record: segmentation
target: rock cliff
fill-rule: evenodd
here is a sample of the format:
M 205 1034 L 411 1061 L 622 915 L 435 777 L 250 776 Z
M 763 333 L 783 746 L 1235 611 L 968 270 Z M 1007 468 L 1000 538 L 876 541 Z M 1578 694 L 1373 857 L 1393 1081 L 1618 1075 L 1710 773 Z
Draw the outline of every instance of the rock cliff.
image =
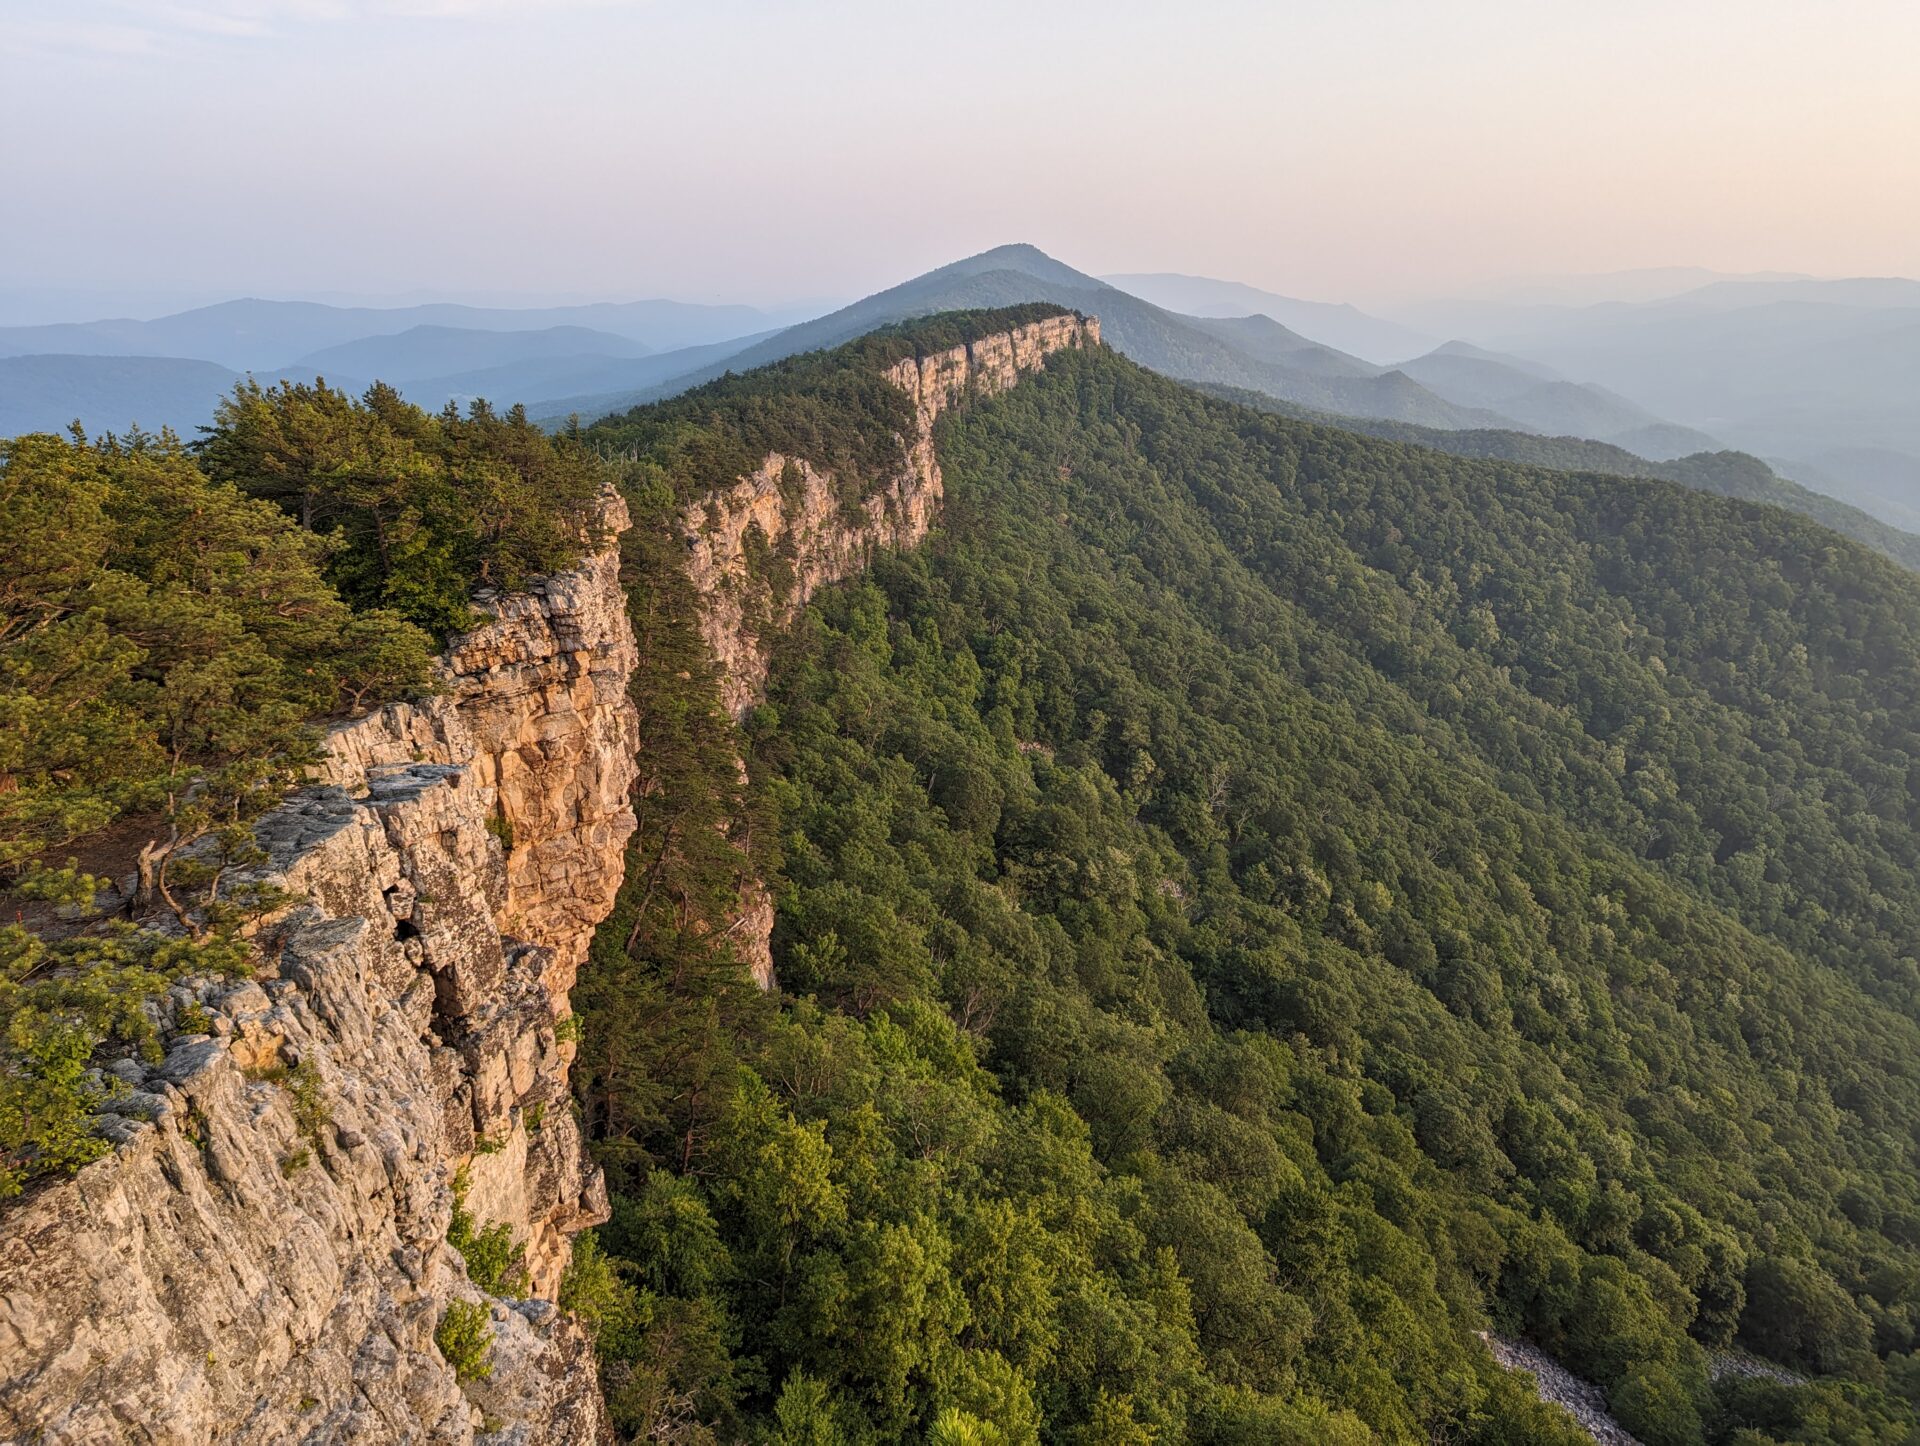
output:
M 770 452 L 750 474 L 688 508 L 683 516 L 688 572 L 701 596 L 700 626 L 720 670 L 722 701 L 736 719 L 762 699 L 770 659 L 769 644 L 820 588 L 858 574 L 877 549 L 913 547 L 926 535 L 945 492 L 934 444 L 934 424 L 943 412 L 970 396 L 990 396 L 1009 389 L 1058 351 L 1100 344 L 1099 320 L 1064 314 L 893 365 L 887 376 L 914 400 L 913 431 L 902 442 L 904 465 L 894 476 L 878 479 L 838 479 L 804 460 Z M 763 885 L 744 889 L 739 912 L 727 928 L 761 988 L 774 986 L 770 938 L 775 911 Z M 862 500 L 852 508 L 840 499 L 857 490 Z
M 318 780 L 261 824 L 271 877 L 301 901 L 263 927 L 255 978 L 175 986 L 167 1006 L 173 1026 L 162 1063 L 115 1062 L 126 1089 L 102 1124 L 119 1145 L 113 1154 L 11 1209 L 0 1246 L 0 1437 L 51 1442 L 380 1441 L 594 1442 L 605 1435 L 590 1351 L 576 1326 L 550 1303 L 569 1258 L 569 1235 L 605 1217 L 605 1194 L 570 1111 L 567 988 L 619 886 L 638 726 L 627 688 L 635 654 L 613 550 L 516 595 L 481 601 L 490 621 L 454 641 L 443 661 L 445 689 L 423 703 L 391 706 L 332 732 Z M 457 1172 L 464 1172 L 466 1209 L 482 1224 L 506 1223 L 525 1258 L 528 1300 L 484 1297 L 447 1239 Z M 491 1319 L 490 1375 L 460 1383 L 434 1338 L 453 1301 L 481 1303 Z M 609 496 L 601 522 L 624 528 L 625 506 Z
M 820 588 L 859 573 L 876 549 L 913 546 L 924 537 L 945 491 L 933 441 L 934 423 L 944 411 L 970 395 L 988 396 L 1007 390 L 1057 351 L 1099 344 L 1098 320 L 1062 314 L 924 357 L 904 359 L 887 373 L 915 402 L 914 431 L 902 440 L 905 464 L 894 477 L 852 480 L 863 498 L 855 509 L 841 506 L 841 480 L 805 461 L 770 452 L 752 473 L 689 508 L 683 516 L 689 573 L 702 596 L 701 628 L 721 669 L 723 702 L 737 718 L 762 697 L 768 664 L 766 641 L 783 629 Z M 790 572 L 779 580 L 756 574 L 755 556 L 779 558 Z
M 164 1059 L 114 1061 L 122 1088 L 99 1121 L 115 1152 L 8 1208 L 0 1251 L 0 1439 L 58 1443 L 334 1442 L 591 1443 L 607 1437 L 590 1346 L 554 1304 L 574 1233 L 606 1218 L 605 1190 L 571 1112 L 569 990 L 620 885 L 640 738 L 628 684 L 637 660 L 614 547 L 519 593 L 476 600 L 488 620 L 449 645 L 435 696 L 382 709 L 331 731 L 314 782 L 261 822 L 267 877 L 297 901 L 261 925 L 254 977 L 176 984 L 163 1004 Z M 913 546 L 925 535 L 943 494 L 933 423 L 961 398 L 1003 391 L 1060 349 L 1098 344 L 1098 322 L 1064 315 L 892 367 L 889 375 L 915 402 L 898 474 L 853 484 L 778 454 L 686 516 L 688 569 L 701 595 L 700 624 L 723 670 L 725 703 L 737 716 L 762 695 L 770 640 L 819 588 L 857 573 L 877 548 Z M 524 1297 L 484 1295 L 448 1237 L 457 1199 L 480 1227 L 505 1225 L 525 1267 Z M 483 1307 L 491 1336 L 484 1375 L 460 1380 L 435 1339 L 455 1302 Z M 731 922 L 762 985 L 771 987 L 771 898 L 754 885 Z M 772 552 L 790 567 L 780 593 L 748 561 Z M 627 526 L 625 506 L 609 495 L 597 535 Z

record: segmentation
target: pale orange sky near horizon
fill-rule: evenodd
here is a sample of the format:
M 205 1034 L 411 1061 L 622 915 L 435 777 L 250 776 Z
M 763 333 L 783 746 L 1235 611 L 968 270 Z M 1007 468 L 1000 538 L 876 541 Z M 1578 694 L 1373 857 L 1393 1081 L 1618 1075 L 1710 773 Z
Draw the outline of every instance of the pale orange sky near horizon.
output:
M 1920 274 L 1920 4 L 1757 1 L 1586 5 L 1490 0 L 1151 4 L 978 3 L 948 8 L 847 0 L 804 6 L 740 0 L 70 0 L 62 6 L 0 0 L 0 176 L 10 224 L 0 230 L 0 287 L 287 295 L 335 292 L 778 300 L 856 295 L 1001 242 L 1025 239 L 1090 272 L 1173 270 L 1235 278 L 1293 295 L 1367 303 L 1474 290 L 1499 277 L 1672 265 L 1844 275 Z

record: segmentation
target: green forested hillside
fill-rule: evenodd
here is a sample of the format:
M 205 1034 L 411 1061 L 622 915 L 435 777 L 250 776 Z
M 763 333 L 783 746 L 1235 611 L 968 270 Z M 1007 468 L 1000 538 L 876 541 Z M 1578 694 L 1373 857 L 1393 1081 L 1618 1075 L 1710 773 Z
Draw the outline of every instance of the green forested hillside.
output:
M 1523 1334 L 1604 1387 L 1616 1415 L 1647 1443 L 1914 1442 L 1920 1293 L 1920 882 L 1916 882 L 1920 581 L 1867 551 L 1785 512 L 1648 483 L 1457 458 L 1259 414 L 1182 389 L 1108 353 L 1082 354 L 941 424 L 947 510 L 928 544 L 817 600 L 778 654 L 769 699 L 745 724 L 751 781 L 737 778 L 673 547 L 676 472 L 782 434 L 857 435 L 867 391 L 814 357 L 790 418 L 767 376 L 722 383 L 668 418 L 636 411 L 608 439 L 631 450 L 633 612 L 644 644 L 641 821 L 622 902 L 582 980 L 581 1099 L 615 1187 L 615 1218 L 581 1254 L 567 1297 L 596 1324 L 614 1414 L 635 1436 L 795 1441 L 1567 1441 L 1568 1426 L 1492 1363 L 1474 1332 Z M 758 998 L 714 930 L 754 868 L 775 877 L 781 1001 Z M 1804 1387 L 1709 1375 L 1707 1350 L 1735 1342 L 1815 1379 Z
M 1209 394 L 1259 410 L 1469 457 L 1510 461 L 1570 471 L 1589 471 L 1617 476 L 1667 479 L 1705 492 L 1778 506 L 1802 514 L 1912 568 L 1920 570 L 1920 537 L 1832 496 L 1777 475 L 1762 459 L 1737 451 L 1700 452 L 1656 462 L 1619 446 L 1575 436 L 1546 436 L 1500 429 L 1448 430 L 1380 419 L 1336 416 L 1240 388 L 1203 386 Z

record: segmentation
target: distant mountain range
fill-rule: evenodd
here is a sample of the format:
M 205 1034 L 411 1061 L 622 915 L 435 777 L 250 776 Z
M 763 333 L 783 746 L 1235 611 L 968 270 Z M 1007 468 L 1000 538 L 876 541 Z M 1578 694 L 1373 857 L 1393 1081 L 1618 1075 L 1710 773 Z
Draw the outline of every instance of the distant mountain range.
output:
M 787 330 L 697 372 L 624 395 L 602 393 L 565 399 L 547 410 L 556 417 L 573 410 L 586 417 L 649 401 L 732 370 L 746 370 L 800 352 L 839 344 L 874 328 L 945 310 L 1047 301 L 1099 316 L 1109 344 L 1144 365 L 1182 381 L 1243 388 L 1327 413 L 1381 419 L 1434 428 L 1499 429 L 1596 438 L 1660 459 L 1719 447 L 1714 436 L 1672 424 L 1605 388 L 1570 381 L 1547 367 L 1453 342 L 1392 368 L 1369 361 L 1327 342 L 1329 335 L 1359 336 L 1374 350 L 1425 337 L 1349 308 L 1298 302 L 1234 283 L 1184 276 L 1131 277 L 1159 295 L 1214 308 L 1262 301 L 1306 324 L 1332 328 L 1312 337 L 1264 312 L 1229 316 L 1182 314 L 1080 272 L 1028 245 L 1003 246 L 949 265 Z
M 595 417 L 804 351 L 835 345 L 879 326 L 945 310 L 1047 301 L 1101 316 L 1109 344 L 1143 364 L 1179 380 L 1249 389 L 1320 411 L 1447 429 L 1506 429 L 1597 437 L 1655 455 L 1675 455 L 1715 445 L 1711 437 L 1677 428 L 1614 393 L 1571 381 L 1535 364 L 1450 342 L 1393 368 L 1378 360 L 1430 342 L 1418 332 L 1345 306 L 1299 301 L 1238 283 L 1167 274 L 1125 278 L 1142 290 L 1195 310 L 1177 310 L 1079 271 L 1027 245 L 1010 245 L 966 258 L 829 313 L 780 328 L 777 313 L 660 301 L 515 310 L 442 304 L 383 309 L 241 299 L 160 318 L 0 328 L 0 431 L 60 427 L 77 418 L 91 428 L 194 428 L 206 421 L 219 394 L 248 372 L 265 382 L 319 378 L 356 390 L 378 377 L 432 408 L 485 396 L 500 406 L 522 401 L 544 418 Z
M 396 308 L 347 307 L 253 299 L 221 303 L 147 321 L 119 320 L 0 328 L 0 435 L 63 427 L 77 419 L 93 431 L 169 427 L 188 433 L 208 421 L 220 396 L 247 374 L 266 384 L 323 376 L 334 385 L 357 391 L 376 378 L 394 382 L 411 398 L 432 407 L 484 397 L 499 403 L 646 387 L 766 336 L 794 318 L 790 313 L 730 305 L 710 306 L 664 300 L 523 309 L 434 304 Z
M 1433 347 L 1438 336 L 1368 314 L 1348 304 L 1299 300 L 1238 282 L 1173 273 L 1136 273 L 1106 276 L 1105 282 L 1163 308 L 1199 317 L 1239 317 L 1261 314 L 1321 343 L 1375 363 L 1387 364 Z
M 712 306 L 662 300 L 521 309 L 476 307 L 447 303 L 394 308 L 338 307 L 316 303 L 242 299 L 187 311 L 149 321 L 118 320 L 0 328 L 0 357 L 33 354 L 170 356 L 213 361 L 237 370 L 272 370 L 287 367 L 318 350 L 372 337 L 391 337 L 422 327 L 473 332 L 523 332 L 565 327 L 603 332 L 657 351 L 704 344 L 768 330 L 794 321 L 796 316 L 735 305 Z
M 1435 328 L 1581 377 L 1672 423 L 1768 458 L 1779 469 L 1900 525 L 1913 526 L 1920 514 L 1920 281 L 1903 278 L 1758 277 L 1712 279 L 1703 285 L 1647 301 L 1610 301 L 1581 306 L 1500 300 L 1431 303 L 1394 312 L 1395 321 Z
M 1547 435 L 1583 437 L 1618 445 L 1656 460 L 1718 447 L 1716 440 L 1703 432 L 1674 426 L 1604 387 L 1569 381 L 1547 367 L 1456 341 L 1401 364 L 1399 369 L 1438 394 L 1460 404 L 1488 408 L 1509 417 L 1522 428 Z
M 1584 306 L 1613 302 L 1636 304 L 1658 301 L 1720 283 L 1809 281 L 1804 273 L 1772 271 L 1733 273 L 1697 266 L 1641 268 L 1599 273 L 1522 276 L 1495 283 L 1483 290 L 1486 297 L 1509 303 Z
M 430 408 L 484 397 L 502 404 L 647 387 L 770 335 L 791 316 L 744 307 L 649 301 L 515 310 L 436 304 L 399 308 L 333 307 L 316 303 L 240 300 L 147 321 L 121 320 L 0 328 L 0 435 L 64 427 L 76 419 L 95 431 L 169 427 L 188 433 L 208 421 L 220 396 L 248 374 L 265 384 L 319 378 L 356 392 L 375 379 L 390 381 Z
M 421 324 L 396 334 L 362 337 L 312 352 L 296 364 L 318 370 L 376 376 L 395 384 L 446 374 L 506 366 L 517 362 L 588 357 L 631 359 L 651 355 L 657 349 L 633 338 L 582 326 L 559 326 L 537 329 L 498 331 Z
M 94 430 L 171 427 L 190 434 L 243 374 L 267 383 L 320 377 L 353 391 L 382 378 L 424 405 L 520 402 L 548 421 L 601 417 L 711 380 L 934 312 L 1045 301 L 1100 316 L 1108 343 L 1141 364 L 1184 382 L 1245 390 L 1319 413 L 1430 429 L 1592 440 L 1654 464 L 1734 446 L 1897 527 L 1920 528 L 1920 281 L 1892 278 L 1827 281 L 1778 272 L 1733 276 L 1687 268 L 1517 283 L 1496 299 L 1437 303 L 1376 316 L 1347 305 L 1301 300 L 1233 281 L 1171 273 L 1132 273 L 1100 280 L 1023 244 L 970 256 L 824 315 L 660 300 L 517 309 L 440 303 L 388 308 L 240 299 L 159 318 L 0 328 L 0 435 L 81 423 Z
M 217 363 L 173 357 L 60 355 L 0 356 L 0 438 L 32 431 L 60 431 L 77 419 L 90 431 L 126 431 L 136 425 L 154 433 L 166 426 L 185 433 L 209 419 L 216 401 L 240 379 L 240 374 Z
M 997 307 L 1044 300 L 1099 317 L 1107 343 L 1142 364 L 1178 380 L 1239 386 L 1331 412 L 1380 417 L 1437 427 L 1512 426 L 1512 420 L 1500 414 L 1450 401 L 1405 375 L 1308 339 L 1268 317 L 1202 318 L 1167 310 L 1066 265 L 1029 245 L 1008 245 L 958 261 L 781 332 L 704 369 L 631 395 L 569 398 L 551 409 L 552 416 L 575 410 L 584 416 L 646 402 L 733 371 L 747 370 L 801 352 L 837 345 L 880 326 L 948 310 Z

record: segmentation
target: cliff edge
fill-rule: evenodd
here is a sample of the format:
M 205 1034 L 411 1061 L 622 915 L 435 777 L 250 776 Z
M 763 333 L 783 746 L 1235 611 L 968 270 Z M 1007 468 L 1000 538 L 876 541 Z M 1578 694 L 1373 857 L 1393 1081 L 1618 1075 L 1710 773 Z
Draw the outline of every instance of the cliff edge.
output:
M 876 479 L 838 479 L 809 462 L 770 452 L 753 472 L 688 508 L 683 517 L 688 571 L 701 595 L 700 627 L 721 670 L 722 702 L 737 718 L 762 698 L 768 669 L 767 640 L 785 628 L 820 588 L 858 574 L 876 549 L 912 547 L 925 537 L 944 494 L 944 481 L 934 448 L 933 427 L 940 415 L 969 396 L 991 396 L 1008 390 L 1057 352 L 1100 344 L 1099 320 L 1064 313 L 891 366 L 886 375 L 914 401 L 913 432 L 902 439 L 905 466 L 893 476 Z M 755 558 L 771 556 L 785 561 L 791 573 L 777 597 L 770 579 L 756 574 Z M 854 508 L 841 504 L 841 482 L 865 482 L 863 499 Z
M 589 1347 L 553 1303 L 574 1232 L 605 1219 L 605 1193 L 570 1110 L 567 988 L 620 883 L 638 726 L 627 688 L 636 655 L 612 548 L 517 595 L 479 600 L 488 622 L 455 640 L 442 660 L 443 691 L 345 724 L 328 735 L 318 779 L 261 823 L 271 879 L 300 900 L 261 929 L 255 977 L 175 986 L 169 1051 L 157 1066 L 122 1058 L 111 1069 L 126 1086 L 102 1121 L 116 1152 L 17 1205 L 0 1244 L 0 1435 L 47 1442 L 380 1441 L 594 1442 L 606 1436 Z M 478 1226 L 505 1225 L 525 1267 L 524 1299 L 482 1295 L 448 1238 L 457 1180 Z M 462 1382 L 435 1341 L 454 1301 L 484 1308 L 491 1338 L 475 1373 Z M 609 494 L 600 520 L 606 532 L 627 526 L 625 505 Z
M 607 1219 L 606 1193 L 572 1112 L 570 989 L 621 884 L 641 737 L 629 688 L 638 657 L 612 543 L 519 593 L 476 597 L 485 622 L 450 642 L 432 698 L 390 706 L 331 730 L 313 781 L 257 827 L 270 862 L 260 875 L 296 900 L 259 927 L 253 976 L 175 984 L 163 1005 L 164 1058 L 113 1060 L 119 1090 L 97 1122 L 114 1153 L 14 1204 L 0 1246 L 0 1438 L 54 1443 L 371 1442 L 595 1443 L 609 1438 L 590 1345 L 555 1303 L 576 1232 Z M 966 397 L 1001 393 L 1062 349 L 1099 345 L 1098 322 L 1064 314 L 890 367 L 888 376 L 914 403 L 896 475 L 846 480 L 778 453 L 683 515 L 688 571 L 699 593 L 698 623 L 721 668 L 724 702 L 736 718 L 763 695 L 771 641 L 820 588 L 858 573 L 878 548 L 915 546 L 928 532 L 945 489 L 932 438 L 937 417 Z M 755 977 L 771 988 L 772 900 L 758 883 L 743 892 L 738 923 Z M 458 1220 L 510 1244 L 515 1258 L 487 1294 L 448 1235 Z M 485 1320 L 481 1347 L 461 1349 L 446 1327 L 461 1316 Z M 627 528 L 625 503 L 607 494 L 595 535 Z M 778 591 L 756 562 L 773 555 L 788 568 Z

